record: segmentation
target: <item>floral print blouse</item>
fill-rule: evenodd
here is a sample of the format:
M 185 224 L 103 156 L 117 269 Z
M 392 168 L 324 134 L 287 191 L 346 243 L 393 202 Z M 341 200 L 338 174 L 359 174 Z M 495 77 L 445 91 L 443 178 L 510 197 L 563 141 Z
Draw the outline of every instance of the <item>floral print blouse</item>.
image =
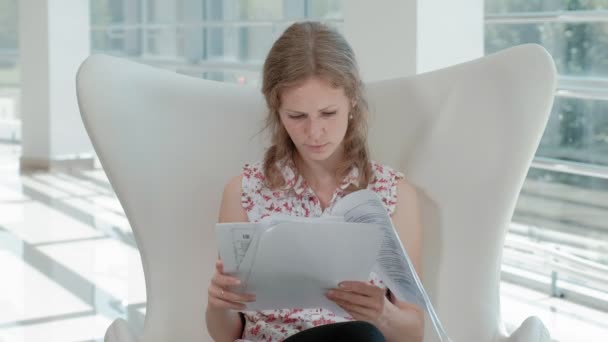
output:
M 243 207 L 246 211 L 250 222 L 257 222 L 267 216 L 274 214 L 282 214 L 309 217 L 318 217 L 330 214 L 333 207 L 338 200 L 347 194 L 347 189 L 351 184 L 358 186 L 358 168 L 352 168 L 336 189 L 327 207 L 323 209 L 318 198 L 312 189 L 308 186 L 304 177 L 300 175 L 296 176 L 295 166 L 291 159 L 276 162 L 286 182 L 282 190 L 271 190 L 264 185 L 263 165 L 261 161 L 245 165 L 243 169 L 241 202 Z M 293 334 L 312 327 L 327 324 L 354 320 L 348 316 L 344 317 L 322 308 L 313 309 L 291 308 L 290 309 L 255 311 L 244 311 L 245 325 L 241 341 L 282 341 Z M 367 188 L 377 193 L 389 214 L 393 214 L 397 201 L 397 180 L 404 178 L 403 174 L 387 166 L 371 161 L 373 174 Z M 386 288 L 378 276 L 372 272 L 369 279 L 370 283 Z

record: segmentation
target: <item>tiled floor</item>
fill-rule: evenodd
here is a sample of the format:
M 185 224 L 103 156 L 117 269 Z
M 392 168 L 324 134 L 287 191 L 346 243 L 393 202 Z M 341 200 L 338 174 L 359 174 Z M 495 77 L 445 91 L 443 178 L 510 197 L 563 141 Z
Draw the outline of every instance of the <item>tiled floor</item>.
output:
M 0 266 L 3 276 L 0 280 L 0 342 L 17 341 L 101 341 L 106 328 L 115 317 L 127 317 L 135 329 L 141 328 L 145 312 L 145 286 L 138 252 L 126 218 L 102 170 L 86 172 L 18 174 L 19 146 L 0 144 Z M 548 327 L 556 341 L 608 341 L 608 313 L 593 310 L 507 283 L 503 283 L 501 296 L 503 317 L 509 326 L 516 326 L 529 315 L 538 315 Z
M 21 175 L 17 171 L 19 146 L 0 145 L 0 268 L 6 276 L 0 282 L 0 341 L 101 341 L 106 329 L 114 318 L 128 316 L 135 329 L 140 328 L 143 321 L 145 304 L 145 286 L 140 259 L 127 221 L 115 196 L 108 183 L 94 178 L 89 179 L 86 174 L 44 173 Z

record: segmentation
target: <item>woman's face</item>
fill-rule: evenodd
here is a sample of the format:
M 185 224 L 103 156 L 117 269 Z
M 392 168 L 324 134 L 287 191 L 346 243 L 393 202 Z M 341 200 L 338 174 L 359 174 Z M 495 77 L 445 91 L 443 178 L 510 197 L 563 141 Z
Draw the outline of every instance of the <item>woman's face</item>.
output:
M 319 77 L 312 77 L 295 87 L 284 90 L 281 95 L 281 104 L 279 111 L 281 121 L 296 147 L 303 160 L 316 161 L 326 160 L 337 152 L 342 153 L 342 142 L 347 130 L 351 103 L 341 87 L 334 88 L 330 83 Z

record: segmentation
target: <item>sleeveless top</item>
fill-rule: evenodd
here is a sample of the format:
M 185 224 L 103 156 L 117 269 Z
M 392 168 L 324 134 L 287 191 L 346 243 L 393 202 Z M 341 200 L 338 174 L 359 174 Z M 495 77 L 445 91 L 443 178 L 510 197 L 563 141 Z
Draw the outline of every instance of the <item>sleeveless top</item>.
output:
M 308 186 L 304 177 L 300 175 L 296 176 L 294 162 L 289 158 L 276 163 L 287 184 L 281 189 L 273 191 L 264 186 L 263 162 L 259 161 L 244 166 L 242 176 L 242 191 L 241 202 L 250 222 L 257 222 L 267 216 L 278 213 L 296 216 L 317 217 L 329 214 L 337 200 L 346 195 L 346 190 L 351 184 L 357 186 L 359 172 L 357 168 L 352 168 L 336 189 L 327 207 L 323 210 L 318 198 L 312 189 Z M 323 308 L 313 309 L 292 308 L 288 309 L 256 311 L 244 311 L 245 324 L 241 341 L 282 341 L 293 334 L 312 327 L 327 324 L 354 320 L 350 316 L 343 317 Z M 371 161 L 372 176 L 367 188 L 377 193 L 383 204 L 391 217 L 397 204 L 397 180 L 404 178 L 403 174 L 387 166 Z M 382 288 L 386 287 L 376 274 L 371 272 L 369 282 Z

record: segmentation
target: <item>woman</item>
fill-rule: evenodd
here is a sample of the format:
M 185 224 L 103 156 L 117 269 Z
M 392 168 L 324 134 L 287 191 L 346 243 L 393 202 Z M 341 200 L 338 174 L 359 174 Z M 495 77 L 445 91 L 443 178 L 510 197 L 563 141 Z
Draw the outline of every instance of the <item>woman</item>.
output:
M 416 269 L 420 275 L 421 253 L 421 229 L 415 188 L 406 182 L 402 173 L 370 160 L 367 144 L 367 106 L 353 50 L 339 33 L 319 23 L 305 22 L 291 25 L 272 46 L 264 65 L 262 90 L 268 106 L 267 128 L 271 133 L 271 144 L 262 161 L 245 165 L 243 173 L 230 180 L 224 190 L 219 217 L 220 222 L 255 222 L 274 213 L 314 217 L 326 215 L 340 198 L 353 191 L 366 188 L 373 190 L 381 198 Z M 338 288 L 328 291 L 326 296 L 345 310 L 350 316 L 341 317 L 325 309 L 291 309 L 254 312 L 245 311 L 245 304 L 255 300 L 255 294 L 240 294 L 230 291 L 240 280 L 223 274 L 222 262 L 217 260 L 215 273 L 208 290 L 207 327 L 215 341 L 233 341 L 241 338 L 248 341 L 309 341 L 330 340 L 367 341 L 422 341 L 424 317 L 419 307 L 396 299 L 375 274 L 371 273 L 369 282 L 343 281 Z

